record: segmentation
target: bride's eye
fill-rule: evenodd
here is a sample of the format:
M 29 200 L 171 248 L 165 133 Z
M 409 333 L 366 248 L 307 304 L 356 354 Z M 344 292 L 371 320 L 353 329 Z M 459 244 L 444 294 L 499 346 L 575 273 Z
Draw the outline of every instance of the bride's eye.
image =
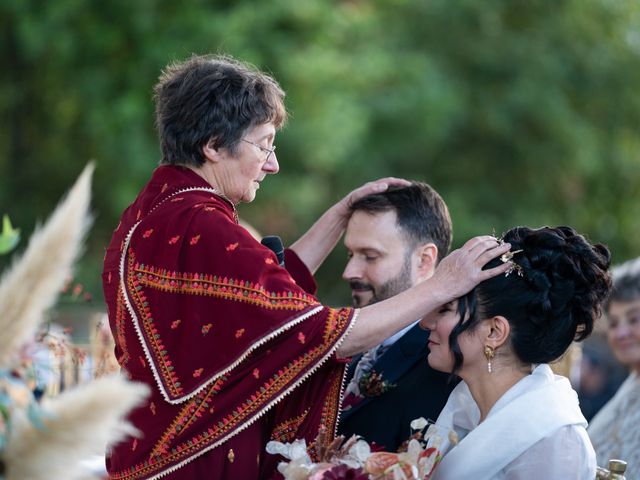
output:
M 454 310 L 452 309 L 454 308 L 452 303 L 448 303 L 448 304 L 442 306 L 438 311 L 439 314 L 443 315 Z

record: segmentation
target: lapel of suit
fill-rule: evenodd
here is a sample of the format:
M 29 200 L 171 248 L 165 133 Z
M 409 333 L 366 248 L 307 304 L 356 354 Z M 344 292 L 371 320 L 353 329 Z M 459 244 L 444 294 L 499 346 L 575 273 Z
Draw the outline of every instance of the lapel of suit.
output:
M 392 384 L 396 383 L 402 376 L 406 372 L 418 361 L 426 361 L 426 355 L 428 351 L 428 338 L 430 332 L 422 329 L 419 324 L 417 324 L 393 344 L 376 362 L 373 367 L 374 372 L 383 373 L 383 379 Z M 374 397 L 366 397 L 349 409 L 342 413 L 342 420 L 348 417 L 373 400 L 382 396 Z
M 428 349 L 428 338 L 430 332 L 422 329 L 419 324 L 417 324 L 412 328 L 389 348 L 378 360 L 372 368 L 377 372 L 383 374 L 383 378 L 392 384 L 398 381 L 402 376 L 406 372 L 419 360 L 426 361 L 426 356 Z

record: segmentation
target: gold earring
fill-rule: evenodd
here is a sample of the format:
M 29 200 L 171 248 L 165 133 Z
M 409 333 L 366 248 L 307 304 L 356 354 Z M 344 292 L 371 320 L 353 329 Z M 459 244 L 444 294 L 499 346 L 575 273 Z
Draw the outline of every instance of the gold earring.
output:
M 487 360 L 487 369 L 489 373 L 492 373 L 492 364 L 491 360 L 495 357 L 495 352 L 494 348 L 488 345 L 485 345 L 484 350 L 484 354 Z

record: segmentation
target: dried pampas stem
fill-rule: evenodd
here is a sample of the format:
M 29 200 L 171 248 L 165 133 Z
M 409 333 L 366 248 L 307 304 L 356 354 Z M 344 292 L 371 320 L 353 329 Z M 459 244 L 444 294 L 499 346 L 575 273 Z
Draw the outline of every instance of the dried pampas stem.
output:
M 91 177 L 95 166 L 89 164 L 84 170 L 67 196 L 59 205 L 44 226 L 36 231 L 31 237 L 28 247 L 22 256 L 3 277 L 0 283 L 0 359 L 0 368 L 7 368 L 15 350 L 31 337 L 44 316 L 44 312 L 52 306 L 70 273 L 72 266 L 80 251 L 82 242 L 91 222 L 88 212 L 91 187 Z
M 44 429 L 39 429 L 23 417 L 15 424 L 4 455 L 7 465 L 6 480 L 20 480 L 24 479 L 39 480 L 62 478 L 69 480 L 87 479 L 89 474 L 81 462 L 94 455 L 103 455 L 107 444 L 112 444 L 128 435 L 137 433 L 132 426 L 122 420 L 128 411 L 143 401 L 148 394 L 148 388 L 141 384 L 130 383 L 118 375 L 101 378 L 90 383 L 70 390 L 55 398 L 44 402 L 43 407 L 45 413 L 43 419 Z

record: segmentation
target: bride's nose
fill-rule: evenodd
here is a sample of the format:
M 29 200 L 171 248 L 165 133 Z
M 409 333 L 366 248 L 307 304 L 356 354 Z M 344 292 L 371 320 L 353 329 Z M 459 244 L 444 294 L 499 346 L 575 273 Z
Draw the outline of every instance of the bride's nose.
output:
M 420 327 L 424 330 L 432 330 L 435 326 L 435 320 L 434 320 L 432 315 L 427 315 L 421 319 L 419 323 Z

